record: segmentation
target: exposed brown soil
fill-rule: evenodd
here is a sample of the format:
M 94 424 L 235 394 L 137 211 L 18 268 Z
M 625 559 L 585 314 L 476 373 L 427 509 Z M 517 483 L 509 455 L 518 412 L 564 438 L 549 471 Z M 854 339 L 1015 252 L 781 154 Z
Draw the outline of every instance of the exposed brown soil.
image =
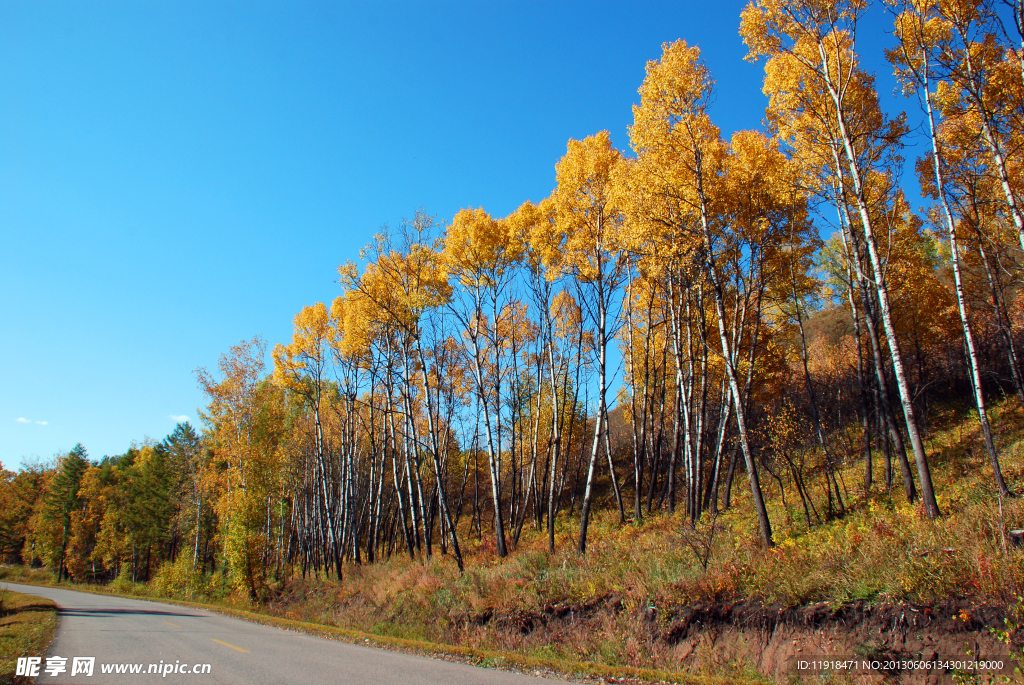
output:
M 502 636 L 505 648 L 525 647 L 576 640 L 588 641 L 595 635 L 608 635 L 609 629 L 625 629 L 643 640 L 646 654 L 657 663 L 637 663 L 633 665 L 711 674 L 727 672 L 741 662 L 752 665 L 757 671 L 780 682 L 811 675 L 809 670 L 797 671 L 798 661 L 853 659 L 859 665 L 877 660 L 882 669 L 857 668 L 855 682 L 951 683 L 953 674 L 939 669 L 913 672 L 885 666 L 885 662 L 948 660 L 1003 660 L 1006 674 L 1014 673 L 1008 655 L 1011 649 L 994 635 L 991 629 L 1003 629 L 1006 607 L 956 600 L 928 606 L 858 602 L 837 607 L 821 604 L 794 608 L 767 606 L 751 601 L 686 606 L 667 610 L 648 607 L 627 612 L 620 597 L 613 595 L 583 604 L 545 606 L 541 611 L 479 612 L 451 617 L 455 634 L 490 632 L 493 637 Z
M 754 663 L 760 672 L 780 679 L 794 672 L 798 662 L 828 659 L 855 659 L 859 663 L 877 660 L 883 667 L 869 677 L 867 670 L 857 670 L 867 680 L 893 679 L 917 682 L 939 682 L 945 671 L 938 669 L 913 673 L 885 667 L 885 662 L 951 660 L 1007 660 L 1009 649 L 991 631 L 1005 627 L 1006 607 L 973 604 L 965 601 L 949 601 L 931 606 L 856 603 L 833 608 L 826 604 L 795 608 L 764 606 L 747 602 L 730 605 L 692 606 L 677 612 L 659 633 L 659 639 L 671 645 L 679 660 L 701 653 L 743 659 Z
M 857 602 L 836 606 L 825 603 L 796 607 L 763 604 L 754 600 L 692 604 L 665 607 L 641 606 L 621 595 L 611 594 L 581 603 L 549 604 L 535 610 L 490 609 L 460 612 L 430 619 L 429 625 L 419 625 L 430 611 L 407 612 L 399 606 L 379 605 L 359 592 L 348 594 L 328 585 L 310 586 L 298 580 L 288 583 L 272 605 L 272 612 L 290 617 L 334 622 L 344 627 L 370 632 L 383 625 L 398 626 L 433 642 L 533 656 L 575 656 L 583 660 L 695 675 L 718 676 L 718 682 L 760 677 L 782 683 L 815 681 L 813 669 L 797 669 L 800 661 L 855 660 L 859 667 L 838 682 L 875 683 L 953 683 L 953 674 L 943 669 L 917 670 L 886 668 L 886 661 L 1003 661 L 1003 674 L 1014 676 L 1013 654 L 1021 655 L 1024 631 L 1018 631 L 1015 644 L 1003 644 L 993 630 L 1003 630 L 1009 613 L 1006 605 L 966 599 L 950 600 L 926 606 L 906 603 Z M 329 608 L 330 615 L 302 615 L 311 603 Z M 866 668 L 864 662 L 879 662 L 877 669 Z

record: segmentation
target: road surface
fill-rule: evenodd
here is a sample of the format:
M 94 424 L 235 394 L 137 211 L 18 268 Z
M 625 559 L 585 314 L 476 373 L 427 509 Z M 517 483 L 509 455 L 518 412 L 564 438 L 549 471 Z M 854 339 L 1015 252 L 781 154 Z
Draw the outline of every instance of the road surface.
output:
M 59 589 L 0 582 L 8 590 L 51 598 L 58 605 L 60 620 L 56 637 L 42 665 L 36 683 L 102 685 L 109 683 L 162 684 L 301 685 L 321 683 L 335 685 L 540 685 L 557 681 L 340 642 L 253 623 L 189 607 Z M 93 675 L 73 674 L 74 657 L 94 657 Z M 58 656 L 66 659 L 63 672 L 48 676 L 44 669 Z

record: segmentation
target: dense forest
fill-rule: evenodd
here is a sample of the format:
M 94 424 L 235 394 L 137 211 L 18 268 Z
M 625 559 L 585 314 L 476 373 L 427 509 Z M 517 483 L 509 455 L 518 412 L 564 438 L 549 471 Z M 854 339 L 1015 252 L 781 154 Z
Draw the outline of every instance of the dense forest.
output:
M 1016 495 L 1002 473 L 993 403 L 1024 403 L 1024 294 L 1020 289 L 1024 243 L 1024 4 L 1019 0 L 892 0 L 869 7 L 866 0 L 755 0 L 742 11 L 740 29 L 750 60 L 764 63 L 765 130 L 738 131 L 726 141 L 709 114 L 716 84 L 697 47 L 678 40 L 647 66 L 625 153 L 603 132 L 567 143 L 550 196 L 503 217 L 468 208 L 443 221 L 424 213 L 378 234 L 359 256 L 339 267 L 340 294 L 332 303 L 314 303 L 296 314 L 291 343 L 270 348 L 259 338 L 238 344 L 196 377 L 208 400 L 198 429 L 184 422 L 165 438 L 92 461 L 83 446 L 3 477 L 0 488 L 0 549 L 6 561 L 45 566 L 75 582 L 148 579 L 167 563 L 226 578 L 237 595 L 259 602 L 274 581 L 301 575 L 343 579 L 346 569 L 402 555 L 415 559 L 443 558 L 462 571 L 467 541 L 497 558 L 514 554 L 525 533 L 545 538 L 548 551 L 587 553 L 595 511 L 609 511 L 623 527 L 678 511 L 693 527 L 744 501 L 761 547 L 776 545 L 778 498 L 807 529 L 838 518 L 874 492 L 915 504 L 923 518 L 943 516 L 941 485 L 934 483 L 927 441 L 938 406 L 969 411 L 982 439 L 993 500 Z M 911 107 L 920 108 L 919 160 L 901 156 L 911 131 L 904 112 L 883 112 L 874 76 L 859 66 L 857 23 L 867 11 L 890 13 L 893 35 L 887 57 Z M 900 184 L 915 173 L 925 198 L 908 198 Z

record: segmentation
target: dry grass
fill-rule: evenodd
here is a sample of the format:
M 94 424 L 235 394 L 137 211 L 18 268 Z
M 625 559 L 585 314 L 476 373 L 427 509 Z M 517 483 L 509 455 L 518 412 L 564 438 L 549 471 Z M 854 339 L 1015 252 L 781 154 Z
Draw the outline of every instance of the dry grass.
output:
M 56 630 L 58 623 L 57 610 L 52 600 L 30 595 L 0 590 L 0 683 L 21 683 L 30 681 L 15 675 L 17 658 L 29 656 L 45 656 Z
M 584 558 L 574 552 L 576 523 L 563 516 L 557 536 L 558 553 L 548 555 L 543 532 L 525 531 L 518 547 L 507 559 L 495 559 L 489 541 L 466 540 L 466 572 L 460 576 L 449 558 L 415 561 L 399 556 L 375 565 L 348 568 L 343 584 L 313 579 L 292 582 L 266 609 L 278 615 L 396 637 L 461 644 L 484 649 L 513 650 L 534 656 L 589 661 L 612 665 L 674 667 L 662 646 L 637 634 L 637 617 L 653 608 L 661 618 L 692 602 L 724 602 L 747 599 L 792 607 L 822 601 L 837 605 L 856 600 L 926 604 L 956 597 L 1001 604 L 1012 602 L 1024 588 L 1024 551 L 1003 545 L 1004 530 L 1024 527 L 1024 502 L 1018 498 L 1003 500 L 1001 515 L 989 465 L 971 418 L 949 415 L 946 428 L 933 429 L 928 447 L 943 518 L 929 521 L 920 506 L 908 504 L 898 483 L 889 494 L 877 488 L 869 495 L 850 487 L 847 515 L 809 528 L 795 506 L 783 507 L 776 492 L 769 505 L 778 547 L 766 551 L 758 542 L 756 523 L 739 478 L 734 493 L 735 507 L 717 520 L 721 530 L 713 539 L 706 571 L 687 541 L 681 513 L 653 517 L 640 525 L 619 526 L 611 513 L 601 514 L 593 525 L 588 553 Z M 997 418 L 1003 470 L 1013 489 L 1024 487 L 1023 417 L 1018 409 L 1003 409 Z M 603 612 L 574 631 L 562 623 L 550 630 L 517 631 L 523 619 L 542 615 L 553 606 L 583 607 L 608 598 L 621 603 L 621 610 Z M 851 463 L 841 479 L 850 486 L 861 481 L 860 463 Z

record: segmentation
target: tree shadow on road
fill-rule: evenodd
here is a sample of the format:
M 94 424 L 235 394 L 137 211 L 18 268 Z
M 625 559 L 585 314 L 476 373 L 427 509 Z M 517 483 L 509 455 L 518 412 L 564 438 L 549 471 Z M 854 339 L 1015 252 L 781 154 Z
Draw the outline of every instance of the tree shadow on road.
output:
M 140 615 L 165 616 L 189 617 L 198 618 L 208 618 L 208 616 L 200 614 L 158 610 L 154 609 L 103 608 L 87 608 L 63 607 L 58 610 L 61 616 L 77 616 L 88 617 L 111 616 Z

